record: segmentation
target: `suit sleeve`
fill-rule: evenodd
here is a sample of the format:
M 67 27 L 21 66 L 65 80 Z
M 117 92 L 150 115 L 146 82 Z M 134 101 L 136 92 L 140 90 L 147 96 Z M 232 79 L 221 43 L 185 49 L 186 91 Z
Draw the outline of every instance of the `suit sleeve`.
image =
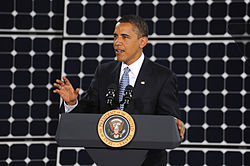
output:
M 178 94 L 177 83 L 176 76 L 172 73 L 169 77 L 164 83 L 158 100 L 158 110 L 157 108 L 158 114 L 164 114 L 173 116 L 179 119 L 181 119 L 181 113 L 179 109 Z

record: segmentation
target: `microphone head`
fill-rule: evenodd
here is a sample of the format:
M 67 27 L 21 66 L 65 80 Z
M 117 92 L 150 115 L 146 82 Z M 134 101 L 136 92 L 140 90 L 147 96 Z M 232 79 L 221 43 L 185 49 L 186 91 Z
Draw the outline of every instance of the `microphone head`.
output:
M 130 96 L 132 97 L 133 93 L 133 86 L 129 85 L 127 85 L 125 89 L 124 93 L 126 97 Z M 129 96 L 127 96 L 127 95 L 128 95 Z
M 133 86 L 129 85 L 127 85 L 125 89 L 125 90 L 130 91 L 132 91 L 133 90 Z
M 116 85 L 112 83 L 112 85 L 111 83 L 108 87 L 108 91 L 106 95 L 106 103 L 111 106 L 113 106 L 115 97 L 115 93 L 117 89 Z
M 132 100 L 133 92 L 133 86 L 129 85 L 127 85 L 125 89 L 123 98 L 122 103 L 124 103 L 124 107 L 127 107 L 129 105 L 131 98 Z

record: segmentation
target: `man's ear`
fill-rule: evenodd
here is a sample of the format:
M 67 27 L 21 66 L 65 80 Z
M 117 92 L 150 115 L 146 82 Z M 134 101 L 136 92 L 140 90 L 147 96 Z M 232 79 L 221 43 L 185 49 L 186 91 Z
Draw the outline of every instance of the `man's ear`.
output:
M 140 48 L 144 48 L 148 42 L 148 37 L 144 37 L 146 36 L 140 38 Z

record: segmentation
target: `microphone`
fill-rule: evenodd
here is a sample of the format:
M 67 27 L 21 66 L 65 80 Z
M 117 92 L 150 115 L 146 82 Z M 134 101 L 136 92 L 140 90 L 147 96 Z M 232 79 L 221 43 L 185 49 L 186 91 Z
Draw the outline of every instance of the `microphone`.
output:
M 127 85 L 125 89 L 123 98 L 122 103 L 124 103 L 125 108 L 127 105 L 129 105 L 130 102 L 132 98 L 133 94 L 133 86 L 129 85 Z
M 115 95 L 115 93 L 117 89 L 116 85 L 112 83 L 113 84 L 109 85 L 107 94 L 106 95 L 106 104 L 107 104 L 112 107 L 114 103 Z

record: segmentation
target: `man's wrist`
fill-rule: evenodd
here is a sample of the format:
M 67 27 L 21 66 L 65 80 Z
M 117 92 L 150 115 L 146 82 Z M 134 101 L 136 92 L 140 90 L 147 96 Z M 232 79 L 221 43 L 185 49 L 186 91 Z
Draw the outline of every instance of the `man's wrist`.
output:
M 65 113 L 68 113 L 72 111 L 78 104 L 78 100 L 77 100 L 75 105 L 68 105 L 64 100 Z

